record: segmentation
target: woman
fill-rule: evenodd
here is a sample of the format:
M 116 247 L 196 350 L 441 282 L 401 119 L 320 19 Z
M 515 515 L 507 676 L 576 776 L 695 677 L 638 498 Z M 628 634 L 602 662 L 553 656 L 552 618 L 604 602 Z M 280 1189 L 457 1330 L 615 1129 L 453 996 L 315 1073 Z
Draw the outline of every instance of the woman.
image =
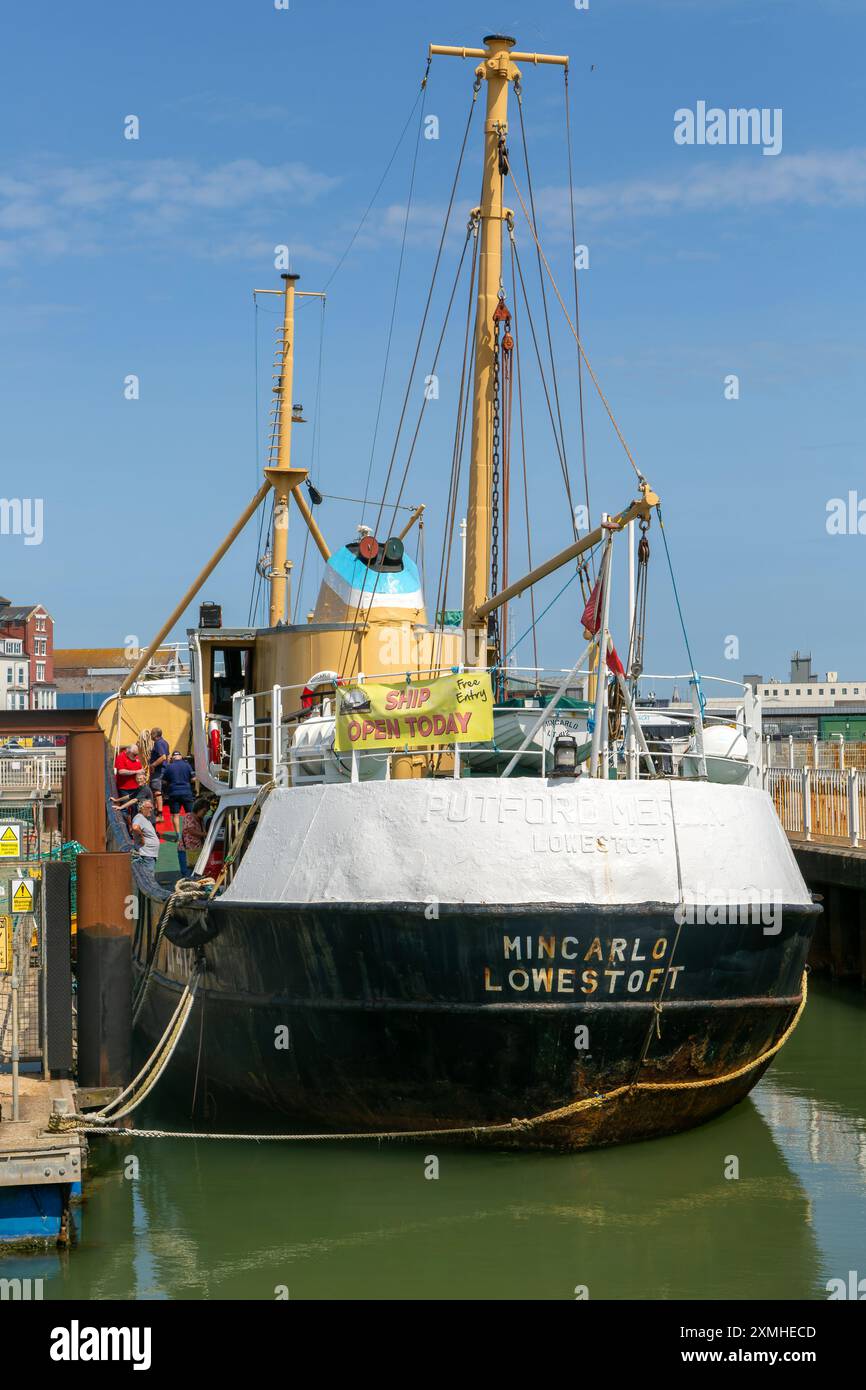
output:
M 178 842 L 178 858 L 181 876 L 187 878 L 189 870 L 189 859 L 195 862 L 200 854 L 206 834 L 204 819 L 210 804 L 207 799 L 201 798 L 196 801 L 192 810 L 184 816 Z

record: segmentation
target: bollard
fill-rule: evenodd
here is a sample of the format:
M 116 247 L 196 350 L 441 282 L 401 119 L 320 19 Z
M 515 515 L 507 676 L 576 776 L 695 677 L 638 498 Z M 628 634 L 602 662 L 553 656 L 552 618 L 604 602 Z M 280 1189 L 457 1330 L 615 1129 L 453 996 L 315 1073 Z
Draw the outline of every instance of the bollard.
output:
M 77 911 L 78 1037 L 78 1080 L 81 1087 L 124 1087 L 130 1079 L 132 1023 L 132 937 L 135 923 L 124 915 L 132 890 L 130 857 L 124 853 L 91 853 L 78 857 Z

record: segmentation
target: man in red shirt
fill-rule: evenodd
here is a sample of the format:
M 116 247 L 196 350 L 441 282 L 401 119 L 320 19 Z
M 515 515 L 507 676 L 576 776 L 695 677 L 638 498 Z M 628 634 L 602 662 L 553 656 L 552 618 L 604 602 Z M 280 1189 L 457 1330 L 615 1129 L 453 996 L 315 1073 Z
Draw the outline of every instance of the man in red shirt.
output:
M 121 750 L 115 759 L 114 769 L 118 795 L 126 797 L 136 792 L 138 786 L 136 774 L 144 771 L 138 752 L 137 746 L 133 744 Z

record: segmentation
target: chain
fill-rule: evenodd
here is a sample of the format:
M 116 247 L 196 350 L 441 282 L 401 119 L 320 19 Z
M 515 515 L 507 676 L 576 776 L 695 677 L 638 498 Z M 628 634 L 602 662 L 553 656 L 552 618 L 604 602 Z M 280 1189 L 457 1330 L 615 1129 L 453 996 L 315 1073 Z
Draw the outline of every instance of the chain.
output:
M 499 581 L 499 532 L 500 436 L 501 427 L 500 418 L 500 320 L 494 316 L 493 335 L 493 406 L 492 429 L 492 488 L 491 511 L 491 594 L 498 592 Z

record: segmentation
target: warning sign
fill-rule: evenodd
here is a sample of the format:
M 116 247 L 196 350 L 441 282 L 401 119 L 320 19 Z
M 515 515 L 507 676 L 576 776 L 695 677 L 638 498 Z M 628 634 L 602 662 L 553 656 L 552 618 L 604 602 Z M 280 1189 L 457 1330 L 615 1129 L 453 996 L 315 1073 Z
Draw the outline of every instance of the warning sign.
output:
M 34 880 L 30 878 L 12 878 L 12 909 L 14 913 L 29 913 L 34 911 Z
M 21 850 L 21 825 L 10 823 L 4 825 L 0 833 L 0 857 L 20 858 Z
M 6 915 L 0 917 L 0 974 L 8 974 L 12 972 L 12 918 Z

